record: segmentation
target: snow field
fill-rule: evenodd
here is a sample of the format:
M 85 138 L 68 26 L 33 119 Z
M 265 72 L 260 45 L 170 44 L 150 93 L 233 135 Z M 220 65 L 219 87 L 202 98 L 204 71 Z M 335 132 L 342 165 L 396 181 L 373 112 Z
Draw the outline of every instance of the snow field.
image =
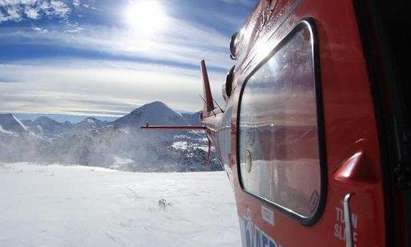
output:
M 232 189 L 224 172 L 172 173 L 133 173 L 116 171 L 102 168 L 57 165 L 43 166 L 25 163 L 7 164 L 0 163 L 0 247 L 21 247 L 25 246 L 42 247 L 89 247 L 122 246 L 145 247 L 170 246 L 177 247 L 194 246 L 198 247 L 219 246 L 241 246 L 239 227 Z

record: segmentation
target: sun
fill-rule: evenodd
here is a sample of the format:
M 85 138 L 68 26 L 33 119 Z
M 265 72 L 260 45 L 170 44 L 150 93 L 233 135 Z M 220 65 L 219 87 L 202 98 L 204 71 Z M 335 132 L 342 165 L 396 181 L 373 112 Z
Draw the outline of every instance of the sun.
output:
M 147 36 L 158 32 L 165 26 L 166 22 L 166 15 L 162 5 L 158 0 L 140 0 L 138 1 L 134 1 L 128 5 L 125 11 L 125 18 L 128 25 L 133 31 L 140 35 Z

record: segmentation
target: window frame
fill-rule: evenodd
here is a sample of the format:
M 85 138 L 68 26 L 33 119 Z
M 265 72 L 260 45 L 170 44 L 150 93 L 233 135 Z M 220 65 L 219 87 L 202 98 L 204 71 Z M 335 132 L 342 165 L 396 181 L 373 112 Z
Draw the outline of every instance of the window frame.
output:
M 251 70 L 245 78 L 241 86 L 237 108 L 236 119 L 237 129 L 236 143 L 237 165 L 238 181 L 242 191 L 263 203 L 277 209 L 284 214 L 296 220 L 305 226 L 313 226 L 321 217 L 325 207 L 327 192 L 327 178 L 326 155 L 325 134 L 323 105 L 321 83 L 321 73 L 320 68 L 318 36 L 314 20 L 311 18 L 305 18 L 300 21 L 294 26 L 290 32 L 286 34 L 284 38 L 259 62 L 255 68 Z M 319 165 L 320 167 L 320 193 L 319 204 L 313 216 L 309 217 L 305 217 L 292 210 L 262 197 L 249 192 L 245 188 L 242 179 L 240 159 L 240 121 L 241 107 L 244 91 L 250 78 L 276 54 L 285 44 L 292 39 L 297 32 L 306 29 L 310 32 L 312 61 L 314 74 L 314 89 L 316 97 L 317 128 L 318 134 Z

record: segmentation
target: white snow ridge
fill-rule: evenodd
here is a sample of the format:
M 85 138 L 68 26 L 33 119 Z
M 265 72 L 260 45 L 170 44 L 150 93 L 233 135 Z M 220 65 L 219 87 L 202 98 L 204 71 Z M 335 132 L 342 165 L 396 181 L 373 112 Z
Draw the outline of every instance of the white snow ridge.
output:
M 6 134 L 9 135 L 13 135 L 14 133 L 10 131 L 8 131 L 4 129 L 3 128 L 0 124 L 0 133 Z
M 212 247 L 216 246 L 233 247 L 241 246 L 238 222 L 232 190 L 224 172 L 180 173 L 134 173 L 117 171 L 101 168 L 78 166 L 65 166 L 55 165 L 43 166 L 26 163 L 6 164 L 0 163 L 0 247 L 22 247 L 31 246 L 38 247 L 158 247 Z M 128 161 L 122 158 L 118 158 L 119 163 Z

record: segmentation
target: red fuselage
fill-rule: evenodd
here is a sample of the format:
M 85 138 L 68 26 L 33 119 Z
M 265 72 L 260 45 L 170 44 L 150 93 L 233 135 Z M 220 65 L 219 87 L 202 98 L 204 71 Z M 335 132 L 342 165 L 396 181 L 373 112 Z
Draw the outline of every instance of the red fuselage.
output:
M 396 190 L 386 189 L 392 185 L 386 178 L 387 165 L 382 158 L 379 120 L 376 114 L 375 96 L 358 18 L 358 10 L 353 1 L 305 0 L 261 0 L 235 40 L 235 51 L 236 63 L 233 76 L 232 91 L 227 99 L 224 112 L 204 113 L 203 122 L 225 168 L 234 189 L 242 233 L 243 246 L 296 246 L 351 246 L 374 246 L 405 246 L 406 236 L 400 203 L 404 196 Z M 393 221 L 397 230 L 392 232 Z

